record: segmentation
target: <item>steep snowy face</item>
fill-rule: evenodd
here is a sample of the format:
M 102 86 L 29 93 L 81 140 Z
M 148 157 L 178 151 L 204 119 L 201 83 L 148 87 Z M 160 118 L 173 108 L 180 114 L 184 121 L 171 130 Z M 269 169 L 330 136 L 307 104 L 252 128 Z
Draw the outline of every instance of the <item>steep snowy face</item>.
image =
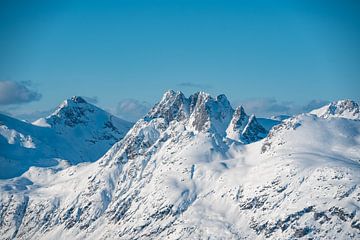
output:
M 248 116 L 242 106 L 239 106 L 235 111 L 231 121 L 226 131 L 228 138 L 245 143 L 249 143 L 257 141 L 265 137 L 267 132 L 261 124 L 260 125 L 254 115 Z
M 358 120 L 360 119 L 360 112 L 359 105 L 355 101 L 349 100 L 338 100 L 340 101 L 335 101 L 325 106 L 315 110 L 311 111 L 310 113 L 322 118 L 344 118 Z

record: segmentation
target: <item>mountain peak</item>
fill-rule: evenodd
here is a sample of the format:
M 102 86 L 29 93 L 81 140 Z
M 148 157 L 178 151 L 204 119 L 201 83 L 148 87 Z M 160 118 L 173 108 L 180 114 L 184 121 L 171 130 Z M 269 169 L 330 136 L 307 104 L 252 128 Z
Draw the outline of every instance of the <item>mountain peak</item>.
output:
M 229 136 L 233 139 L 239 140 L 242 133 L 247 124 L 252 124 L 251 126 L 261 130 L 264 128 L 257 122 L 255 117 L 255 123 L 249 122 L 249 116 L 247 116 L 243 107 L 241 106 L 236 109 L 235 112 L 226 96 L 221 94 L 214 98 L 209 94 L 205 92 L 197 92 L 186 98 L 182 92 L 170 90 L 164 93 L 162 98 L 149 112 L 145 117 L 144 120 L 148 122 L 156 118 L 163 118 L 168 123 L 174 120 L 179 121 L 185 121 L 185 125 L 194 130 L 200 132 L 209 132 L 216 133 L 224 137 Z M 259 131 L 253 131 L 257 134 Z M 230 134 L 226 132 L 232 132 Z
M 240 140 L 242 132 L 248 123 L 249 121 L 249 117 L 245 112 L 244 108 L 242 106 L 238 106 L 240 107 L 237 107 L 233 115 L 230 123 L 226 131 L 227 133 L 228 138 L 235 140 Z
M 67 99 L 62 102 L 52 114 L 45 118 L 41 118 L 33 122 L 34 125 L 51 127 L 58 127 L 62 129 L 61 131 L 64 131 L 63 127 L 68 127 L 73 128 L 82 125 L 83 127 L 92 125 L 97 128 L 99 126 L 102 128 L 118 128 L 123 129 L 122 126 L 126 126 L 124 129 L 129 129 L 132 124 L 124 120 L 118 118 L 114 116 L 100 108 L 92 104 L 87 102 L 83 97 L 77 96 L 73 96 Z M 125 131 L 121 130 L 122 134 Z M 113 127 L 114 124 L 117 127 Z
M 183 120 L 188 114 L 188 100 L 184 95 L 182 92 L 178 91 L 176 92 L 172 90 L 166 91 L 162 98 L 148 113 L 145 117 L 145 120 L 149 120 L 160 117 L 160 118 L 164 118 L 167 122 L 169 122 L 176 119 L 177 120 Z
M 86 118 L 88 114 L 85 113 L 93 113 L 96 111 L 102 111 L 93 105 L 87 102 L 81 97 L 77 96 L 70 97 L 72 98 L 67 99 L 60 104 L 57 108 L 54 113 L 47 117 L 48 120 L 53 123 L 58 123 L 62 119 L 68 123 L 72 122 L 75 124 L 81 122 Z M 69 124 L 72 125 L 74 124 Z
M 241 116 L 245 116 L 248 114 L 246 114 L 244 109 L 243 106 L 238 106 L 235 110 L 235 111 L 234 115 Z
M 217 102 L 221 103 L 222 105 L 227 107 L 228 108 L 232 108 L 230 103 L 228 99 L 225 94 L 221 94 L 216 97 Z
M 191 96 L 190 97 L 191 104 L 190 109 L 191 115 L 189 120 L 190 126 L 194 128 L 197 131 L 213 131 L 222 135 L 225 135 L 225 130 L 231 119 L 234 110 L 225 95 L 222 94 L 216 97 L 216 100 L 207 93 L 202 92 L 198 92 Z
M 226 131 L 228 139 L 229 138 L 237 141 L 241 141 L 245 143 L 249 143 L 260 140 L 265 137 L 267 132 L 263 126 L 258 122 L 254 114 L 249 117 L 245 112 L 244 108 L 242 106 L 238 106 L 235 111 L 231 121 Z
M 59 115 L 60 112 L 65 111 L 65 109 L 72 108 L 89 108 L 96 107 L 86 101 L 83 97 L 77 96 L 72 96 L 72 97 L 67 99 L 63 101 L 49 117 L 55 115 Z
M 165 101 L 169 99 L 171 99 L 179 95 L 183 95 L 184 94 L 180 91 L 169 90 L 164 93 L 162 98 L 160 102 Z
M 65 100 L 64 100 L 62 104 L 60 104 L 59 108 L 65 107 L 68 106 L 76 106 L 83 105 L 81 106 L 87 105 L 91 105 L 92 107 L 92 104 L 88 103 L 83 97 L 79 96 L 72 96 L 72 97 Z
M 248 122 L 247 124 L 243 130 L 241 136 L 242 142 L 247 143 L 249 143 L 257 141 L 267 136 L 267 132 L 263 126 L 261 126 L 257 120 L 254 114 L 252 114 L 249 118 Z
M 87 103 L 87 101 L 83 98 L 79 96 L 73 96 L 68 100 L 70 100 L 75 103 Z
M 334 101 L 318 109 L 316 109 L 310 112 L 310 113 L 322 118 L 344 118 L 356 120 L 356 119 L 360 119 L 360 109 L 358 104 L 354 101 L 349 99 L 344 99 L 346 100 L 342 100 Z

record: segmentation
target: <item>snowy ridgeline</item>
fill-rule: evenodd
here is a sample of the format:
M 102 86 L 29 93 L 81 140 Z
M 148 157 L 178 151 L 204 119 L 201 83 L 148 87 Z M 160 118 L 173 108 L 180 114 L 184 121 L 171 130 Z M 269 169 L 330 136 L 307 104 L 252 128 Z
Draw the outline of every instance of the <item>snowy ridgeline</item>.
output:
M 350 100 L 334 102 L 308 114 L 303 114 L 279 121 L 248 116 L 242 107 L 233 109 L 224 95 L 213 98 L 204 92 L 197 93 L 187 98 L 180 92 L 168 91 L 156 105 L 125 134 L 116 135 L 123 139 L 114 145 L 97 162 L 76 164 L 82 160 L 74 160 L 72 166 L 40 167 L 30 167 L 22 176 L 0 181 L 0 235 L 2 239 L 193 239 L 292 239 L 297 238 L 360 239 L 360 127 L 359 106 Z M 85 146 L 72 145 L 73 140 L 82 141 L 73 130 L 86 119 L 92 119 L 87 111 L 79 110 L 82 114 L 80 120 L 71 113 L 55 113 L 44 120 L 35 121 L 36 126 L 19 122 L 9 127 L 2 118 L 1 134 L 6 139 L 7 147 L 14 145 L 19 149 L 36 149 L 40 146 L 51 146 L 61 154 L 61 147 L 52 145 L 43 138 L 52 129 L 50 134 L 72 136 L 66 139 L 76 150 Z M 27 152 L 18 153 L 19 166 L 29 156 Z M 97 131 L 104 121 L 91 125 L 92 131 Z M 33 126 L 44 130 L 44 134 L 40 136 L 40 130 L 29 132 Z M 73 154 L 60 158 L 71 162 Z M 35 135 L 38 142 L 26 140 Z M 14 153 L 9 147 L 8 154 Z M 42 161 L 33 156 L 34 161 Z M 47 151 L 41 149 L 41 154 Z

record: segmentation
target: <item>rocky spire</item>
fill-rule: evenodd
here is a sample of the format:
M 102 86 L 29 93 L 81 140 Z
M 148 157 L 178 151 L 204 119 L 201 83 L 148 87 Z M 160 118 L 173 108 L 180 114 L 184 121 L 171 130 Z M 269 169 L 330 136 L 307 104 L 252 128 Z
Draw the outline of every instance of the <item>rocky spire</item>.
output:
M 191 115 L 189 121 L 189 125 L 197 131 L 206 131 L 215 132 L 221 135 L 225 135 L 225 130 L 231 119 L 231 117 L 234 111 L 225 95 L 219 95 L 216 99 L 212 98 L 208 93 L 200 92 L 190 97 L 190 103 Z
M 235 140 L 240 140 L 242 132 L 244 129 L 249 120 L 249 116 L 245 113 L 244 107 L 240 106 L 236 108 L 236 109 L 229 125 L 226 131 L 228 139 L 229 138 Z
M 248 116 L 245 112 L 244 108 L 241 106 L 237 107 L 235 111 L 231 121 L 226 131 L 228 138 L 246 143 L 250 143 L 261 139 L 266 136 L 267 132 L 258 122 L 254 115 Z
M 241 139 L 243 143 L 249 143 L 257 141 L 267 136 L 267 132 L 258 122 L 255 116 L 256 115 L 251 115 L 246 125 L 241 134 Z
M 154 106 L 144 118 L 145 121 L 150 121 L 156 118 L 163 118 L 168 123 L 174 120 L 179 121 L 188 121 L 187 124 L 189 128 L 198 131 L 213 131 L 225 135 L 225 130 L 229 122 L 234 111 L 225 95 L 219 95 L 215 99 L 205 92 L 198 92 L 192 95 L 187 99 L 182 92 L 178 91 L 168 90 L 163 96 L 159 103 Z
M 171 120 L 176 120 L 180 121 L 185 119 L 189 114 L 189 100 L 185 97 L 183 93 L 179 91 L 176 92 L 172 90 L 168 90 L 163 96 L 159 103 L 154 106 L 145 117 L 145 120 L 150 120 L 156 118 L 164 118 L 168 122 L 173 121 Z

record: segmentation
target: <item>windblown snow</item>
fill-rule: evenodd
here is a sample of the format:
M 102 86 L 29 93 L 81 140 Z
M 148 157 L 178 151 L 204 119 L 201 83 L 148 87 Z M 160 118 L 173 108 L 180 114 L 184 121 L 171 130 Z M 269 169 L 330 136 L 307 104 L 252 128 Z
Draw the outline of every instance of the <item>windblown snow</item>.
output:
M 247 115 L 242 107 L 233 109 L 224 94 L 214 98 L 203 92 L 196 93 L 187 98 L 180 92 L 168 91 L 158 103 L 97 161 L 78 164 L 62 168 L 33 166 L 20 176 L 0 181 L 0 235 L 2 239 L 265 239 L 295 239 L 299 238 L 328 239 L 360 239 L 360 120 L 354 116 L 360 111 L 358 105 L 350 100 L 337 102 L 313 112 L 294 116 L 282 121 L 268 120 L 274 126 L 264 126 L 253 115 Z M 80 121 L 71 114 L 56 112 L 48 118 L 36 122 L 36 127 L 56 132 L 56 136 L 61 135 L 72 136 L 67 139 L 71 144 L 77 134 L 71 125 L 83 124 L 91 112 L 81 110 Z M 1 134 L 9 145 L 16 145 L 18 149 L 37 149 L 42 135 L 29 134 L 24 130 L 29 124 L 19 121 L 17 126 L 2 125 Z M 18 157 L 27 158 L 29 152 L 18 153 Z M 97 124 L 93 124 L 90 129 L 98 131 Z M 333 110 L 334 105 L 342 110 Z M 16 154 L 9 149 L 9 153 Z

